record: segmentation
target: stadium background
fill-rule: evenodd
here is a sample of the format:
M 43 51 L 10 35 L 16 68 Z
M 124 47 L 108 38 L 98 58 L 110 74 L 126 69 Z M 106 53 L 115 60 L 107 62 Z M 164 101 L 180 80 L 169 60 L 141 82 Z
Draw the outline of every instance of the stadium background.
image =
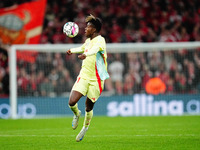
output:
M 107 43 L 150 42 L 175 42 L 200 41 L 200 8 L 198 0 L 177 0 L 179 1 L 165 0 L 160 1 L 154 0 L 128 0 L 124 1 L 116 0 L 106 0 L 102 1 L 98 0 L 68 1 L 63 0 L 59 1 L 53 0 L 48 0 L 47 2 L 43 28 L 39 44 L 58 44 L 81 43 L 85 40 L 84 33 L 85 22 L 84 22 L 85 16 L 91 13 L 103 19 L 103 28 L 101 33 L 106 39 Z M 108 54 L 108 68 L 111 78 L 106 81 L 102 101 L 99 101 L 99 106 L 108 105 L 106 99 L 111 99 L 118 103 L 117 106 L 122 103 L 133 101 L 133 94 L 140 94 L 141 98 L 146 92 L 145 87 L 150 78 L 155 77 L 159 77 L 164 83 L 167 89 L 160 95 L 154 95 L 154 98 L 161 96 L 161 100 L 166 100 L 164 106 L 168 107 L 172 100 L 179 100 L 183 103 L 177 103 L 172 106 L 176 111 L 175 115 L 186 113 L 190 110 L 193 115 L 195 113 L 200 114 L 200 100 L 199 96 L 200 88 L 200 49 L 191 50 L 183 49 L 178 51 L 133 53 Z M 67 98 L 72 86 L 80 69 L 81 63 L 75 55 L 69 57 L 61 53 L 39 53 L 35 58 L 35 62 L 30 62 L 22 60 L 17 62 L 18 72 L 17 76 L 18 90 L 18 96 L 23 98 L 30 97 L 35 98 L 38 100 L 31 99 L 33 103 L 39 100 L 43 100 L 43 97 L 48 97 L 60 101 L 61 106 L 67 106 Z M 1 44 L 1 86 L 0 91 L 2 99 L 1 103 L 9 103 L 8 99 L 9 95 L 9 76 L 6 51 L 8 47 Z M 68 21 L 74 21 L 80 26 L 80 31 L 77 37 L 73 38 L 67 38 L 62 32 L 63 24 Z M 12 1 L 6 0 L 0 2 L 0 8 L 2 8 L 31 1 Z M 131 109 L 127 108 L 128 104 L 123 107 L 123 108 L 129 116 L 134 115 Z M 171 115 L 169 112 L 163 114 L 162 109 L 158 115 Z M 3 108 L 8 111 L 7 107 L 1 105 L 1 109 L 3 114 Z M 54 101 L 52 101 L 49 110 L 53 107 Z M 99 115 L 108 115 L 105 111 Z M 139 115 L 146 115 L 144 113 Z

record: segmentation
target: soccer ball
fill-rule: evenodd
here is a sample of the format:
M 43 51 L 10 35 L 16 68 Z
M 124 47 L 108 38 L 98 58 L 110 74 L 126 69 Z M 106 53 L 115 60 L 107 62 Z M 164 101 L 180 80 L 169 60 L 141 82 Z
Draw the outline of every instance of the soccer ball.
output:
M 67 36 L 71 38 L 75 37 L 78 33 L 79 32 L 79 28 L 77 24 L 74 22 L 69 22 L 65 23 L 65 25 L 63 27 L 63 31 Z

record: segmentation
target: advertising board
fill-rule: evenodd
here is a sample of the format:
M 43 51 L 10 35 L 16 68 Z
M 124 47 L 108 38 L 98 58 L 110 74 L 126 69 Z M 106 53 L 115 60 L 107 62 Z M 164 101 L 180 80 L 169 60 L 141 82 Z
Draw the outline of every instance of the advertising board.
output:
M 118 116 L 156 116 L 177 115 L 182 115 L 187 114 L 189 115 L 200 114 L 200 95 L 189 94 L 181 95 L 160 95 L 156 96 L 144 94 L 137 94 L 133 95 L 125 95 L 105 97 L 100 97 L 96 103 L 94 107 L 94 115 L 100 115 L 113 117 Z M 68 97 L 64 98 L 64 97 L 49 98 L 39 97 L 23 98 L 18 98 L 18 106 L 17 104 L 18 116 L 20 118 L 30 118 L 42 116 L 63 116 L 61 115 L 68 116 L 73 115 L 71 111 L 68 107 Z M 10 117 L 10 110 L 9 99 L 4 98 L 0 100 L 0 118 L 6 119 Z M 83 113 L 85 109 L 85 96 L 79 100 L 79 108 Z

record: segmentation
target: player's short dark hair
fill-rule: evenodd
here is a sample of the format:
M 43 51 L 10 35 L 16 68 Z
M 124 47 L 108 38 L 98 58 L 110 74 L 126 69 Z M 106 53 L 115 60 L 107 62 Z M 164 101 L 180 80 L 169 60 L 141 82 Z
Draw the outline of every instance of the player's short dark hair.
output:
M 97 32 L 100 32 L 102 25 L 101 19 L 93 16 L 93 15 L 90 14 L 90 16 L 87 16 L 85 22 L 88 23 L 89 22 L 96 28 Z

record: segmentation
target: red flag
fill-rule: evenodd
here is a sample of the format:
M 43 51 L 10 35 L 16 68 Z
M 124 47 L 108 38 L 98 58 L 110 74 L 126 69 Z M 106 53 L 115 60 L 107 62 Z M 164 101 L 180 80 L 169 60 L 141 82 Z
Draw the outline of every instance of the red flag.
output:
M 3 44 L 7 45 L 18 44 L 38 44 L 40 39 L 40 35 L 41 35 L 44 17 L 46 4 L 46 0 L 39 0 L 37 1 L 36 1 L 24 3 L 20 5 L 15 5 L 11 7 L 0 9 L 0 39 L 2 43 Z M 21 58 L 21 55 L 18 51 L 18 58 Z M 28 58 L 24 58 L 28 60 L 30 60 Z M 30 58 L 33 54 L 31 53 Z

